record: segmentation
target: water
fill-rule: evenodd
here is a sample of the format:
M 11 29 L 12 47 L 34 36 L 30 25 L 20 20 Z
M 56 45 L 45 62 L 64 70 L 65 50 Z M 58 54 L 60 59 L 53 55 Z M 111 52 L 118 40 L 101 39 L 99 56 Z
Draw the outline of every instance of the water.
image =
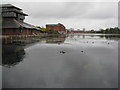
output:
M 118 86 L 118 44 L 120 36 L 118 35 L 112 35 L 92 34 L 74 34 L 69 35 L 65 35 L 52 37 L 46 37 L 40 38 L 42 37 L 19 38 L 15 37 L 6 39 L 5 37 L 3 40 L 3 63 L 2 61 L 3 66 L 2 70 L 3 76 L 3 88 L 117 88 Z

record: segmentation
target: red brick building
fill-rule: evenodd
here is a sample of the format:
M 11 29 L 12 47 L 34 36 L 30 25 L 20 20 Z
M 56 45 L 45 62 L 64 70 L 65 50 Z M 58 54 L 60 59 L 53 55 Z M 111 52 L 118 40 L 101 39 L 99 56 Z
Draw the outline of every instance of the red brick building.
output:
M 25 16 L 29 16 L 27 14 L 23 13 L 22 9 L 19 8 L 10 4 L 2 4 L 1 6 L 0 4 L 0 8 L 2 11 L 2 35 L 39 35 L 40 33 L 40 28 L 37 28 L 34 26 L 24 22 Z
M 47 30 L 51 30 L 58 31 L 60 33 L 67 33 L 67 31 L 64 25 L 60 23 L 56 24 L 47 24 L 46 27 Z

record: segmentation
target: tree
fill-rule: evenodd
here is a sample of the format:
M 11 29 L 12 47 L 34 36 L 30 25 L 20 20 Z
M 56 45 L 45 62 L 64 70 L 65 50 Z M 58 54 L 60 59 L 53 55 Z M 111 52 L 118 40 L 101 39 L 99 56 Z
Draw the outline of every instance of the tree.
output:
M 44 32 L 48 29 L 42 27 L 41 30 L 43 32 Z
M 101 33 L 105 34 L 105 30 L 104 29 L 100 29 L 100 33 Z
M 97 33 L 108 34 L 120 34 L 120 29 L 117 27 L 113 27 L 115 28 L 111 28 L 101 29 L 98 31 L 97 32 Z

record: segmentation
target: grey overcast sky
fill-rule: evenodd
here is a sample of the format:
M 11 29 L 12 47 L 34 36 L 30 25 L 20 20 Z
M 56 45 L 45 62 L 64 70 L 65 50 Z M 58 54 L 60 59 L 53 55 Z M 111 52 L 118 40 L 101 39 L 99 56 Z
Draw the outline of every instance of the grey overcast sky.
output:
M 29 16 L 26 17 L 25 22 L 27 22 L 34 25 L 43 26 L 45 27 L 46 24 L 52 24 L 61 23 L 65 25 L 67 29 L 72 28 L 77 29 L 81 29 L 85 28 L 87 30 L 95 29 L 96 30 L 101 28 L 105 28 L 114 27 L 118 26 L 118 3 L 116 2 L 11 2 L 11 4 L 12 4 L 19 7 L 23 9 L 23 12 L 27 13 Z

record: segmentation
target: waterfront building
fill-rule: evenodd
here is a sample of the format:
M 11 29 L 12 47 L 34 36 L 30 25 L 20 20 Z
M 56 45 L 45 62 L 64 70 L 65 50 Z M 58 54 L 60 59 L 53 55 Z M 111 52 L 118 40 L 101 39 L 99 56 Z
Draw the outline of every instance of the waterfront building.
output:
M 56 24 L 46 24 L 46 28 L 47 30 L 51 30 L 58 31 L 60 33 L 67 33 L 67 31 L 64 25 L 60 23 Z
M 9 4 L 2 4 L 1 3 L 0 8 L 2 11 L 1 13 L 2 17 L 2 35 L 36 35 L 40 34 L 40 28 L 38 28 L 33 25 L 29 24 L 25 22 L 24 23 L 25 16 L 27 16 L 29 15 L 25 13 L 22 11 L 23 10 L 13 5 Z

